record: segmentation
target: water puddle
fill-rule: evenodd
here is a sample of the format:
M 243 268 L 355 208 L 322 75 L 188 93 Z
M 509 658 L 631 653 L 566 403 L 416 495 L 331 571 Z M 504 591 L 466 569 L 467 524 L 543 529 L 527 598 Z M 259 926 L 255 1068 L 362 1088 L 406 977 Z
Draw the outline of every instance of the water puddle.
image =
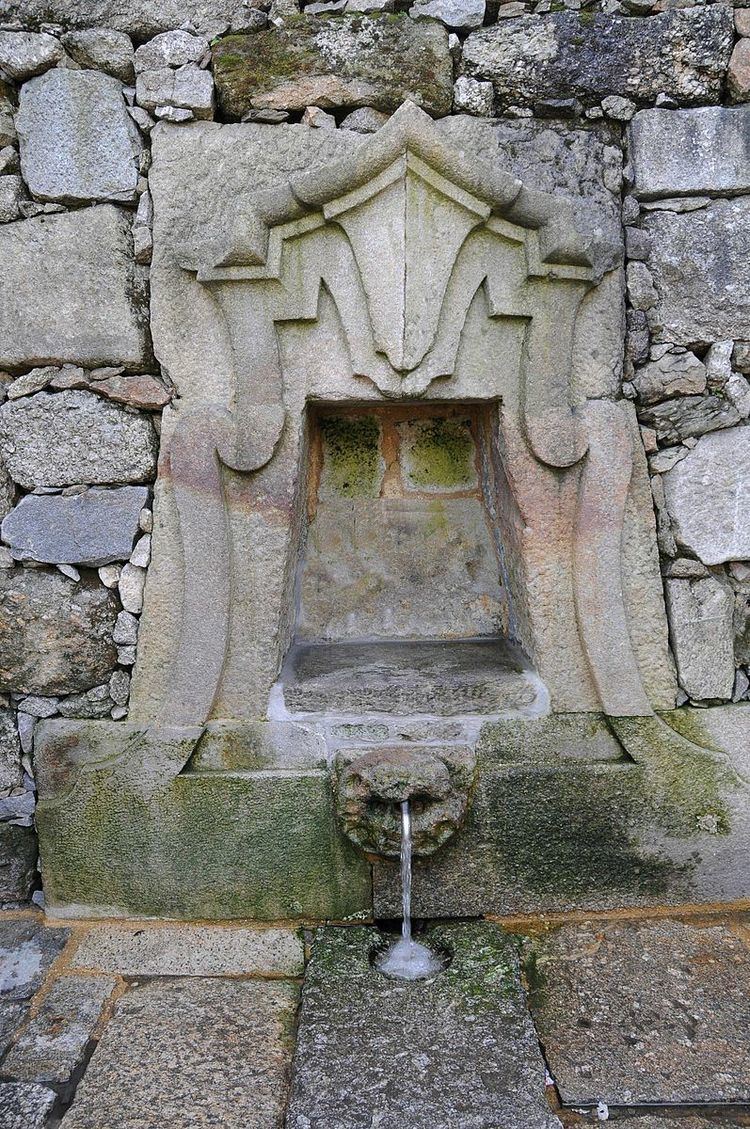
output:
M 446 967 L 443 957 L 425 945 L 412 938 L 411 901 L 412 861 L 411 816 L 409 800 L 401 803 L 401 825 L 402 833 L 400 855 L 402 894 L 402 933 L 400 939 L 377 957 L 375 967 L 388 977 L 412 981 L 430 978 Z

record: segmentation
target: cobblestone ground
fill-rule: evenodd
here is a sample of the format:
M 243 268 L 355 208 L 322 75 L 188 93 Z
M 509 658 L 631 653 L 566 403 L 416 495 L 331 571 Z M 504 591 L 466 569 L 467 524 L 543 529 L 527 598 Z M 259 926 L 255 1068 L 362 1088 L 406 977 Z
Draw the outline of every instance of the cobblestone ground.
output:
M 82 922 L 60 925 L 32 911 L 0 912 L 0 1126 L 4 1129 L 272 1129 L 286 1125 L 290 1129 L 395 1129 L 428 1125 L 438 1129 L 539 1129 L 617 1121 L 626 1129 L 724 1129 L 750 1125 L 750 914 L 746 912 L 651 916 L 619 915 L 570 919 L 435 926 L 427 935 L 454 959 L 432 986 L 387 982 L 368 964 L 380 936 L 367 926 L 309 932 L 282 927 Z

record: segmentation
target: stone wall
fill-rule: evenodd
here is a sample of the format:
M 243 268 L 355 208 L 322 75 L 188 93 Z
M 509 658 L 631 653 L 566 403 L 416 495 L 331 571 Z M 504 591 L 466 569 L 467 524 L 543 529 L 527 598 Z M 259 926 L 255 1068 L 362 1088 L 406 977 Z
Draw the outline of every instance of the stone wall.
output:
M 133 0 L 0 0 L 0 434 L 4 463 L 0 471 L 0 693 L 0 901 L 27 899 L 35 885 L 33 734 L 37 718 L 126 718 L 152 524 L 150 487 L 155 479 L 161 411 L 179 391 L 152 352 L 148 327 L 152 211 L 149 182 L 151 130 L 179 129 L 195 119 L 304 124 L 312 129 L 373 133 L 407 97 L 439 119 L 454 114 L 495 123 L 490 145 L 537 188 L 597 202 L 592 252 L 601 270 L 612 269 L 610 231 L 624 225 L 627 259 L 622 285 L 627 305 L 627 340 L 576 377 L 634 401 L 650 466 L 680 704 L 706 705 L 750 699 L 750 427 L 750 225 L 750 37 L 750 9 L 680 0 L 489 2 L 482 0 L 315 0 L 301 12 L 295 0 Z

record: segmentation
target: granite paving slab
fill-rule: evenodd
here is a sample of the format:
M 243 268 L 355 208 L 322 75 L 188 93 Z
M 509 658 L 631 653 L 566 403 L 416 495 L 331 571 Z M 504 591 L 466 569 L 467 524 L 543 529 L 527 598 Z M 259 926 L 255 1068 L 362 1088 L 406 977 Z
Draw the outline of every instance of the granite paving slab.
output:
M 71 932 L 65 928 L 47 928 L 34 918 L 19 918 L 0 922 L 0 1003 L 29 1000 L 39 988 L 53 962 L 61 953 Z
M 370 928 L 322 928 L 317 933 L 305 981 L 287 1129 L 488 1129 L 559 1129 L 560 1123 L 550 1110 L 545 1097 L 545 1070 L 521 985 L 515 947 L 511 938 L 492 924 L 463 924 L 435 927 L 428 936 L 432 944 L 453 954 L 449 967 L 430 980 L 411 982 L 389 979 L 371 967 L 371 954 L 383 943 L 380 933 Z
M 27 1014 L 28 1006 L 22 1003 L 9 1001 L 0 1001 L 0 1057 L 4 1054 L 14 1034 Z
M 299 977 L 304 972 L 304 951 L 300 932 L 286 928 L 260 928 L 197 926 L 146 926 L 142 924 L 124 925 L 116 924 L 93 927 L 83 938 L 71 962 L 73 967 L 86 967 L 127 976 L 206 976 L 251 973 Z
M 120 1000 L 79 1085 L 74 1102 L 62 1121 L 63 1129 L 233 1129 L 280 1129 L 287 1097 L 298 990 L 297 984 L 280 981 L 234 980 L 181 978 L 136 986 Z
M 107 1001 L 117 983 L 115 978 L 67 975 L 55 980 L 29 1023 L 22 1032 L 2 1063 L 2 1073 L 15 1079 L 28 1081 L 66 1083 L 80 1064 Z
M 528 939 L 524 947 L 533 1018 L 564 1104 L 655 1105 L 674 1103 L 689 1104 L 750 1101 L 750 950 L 728 925 L 670 921 L 569 924 L 543 936 Z
M 43 1129 L 49 1122 L 50 1115 L 57 1099 L 55 1092 L 42 1085 L 10 1082 L 12 1083 L 0 1083 L 0 1126 L 4 1129 Z

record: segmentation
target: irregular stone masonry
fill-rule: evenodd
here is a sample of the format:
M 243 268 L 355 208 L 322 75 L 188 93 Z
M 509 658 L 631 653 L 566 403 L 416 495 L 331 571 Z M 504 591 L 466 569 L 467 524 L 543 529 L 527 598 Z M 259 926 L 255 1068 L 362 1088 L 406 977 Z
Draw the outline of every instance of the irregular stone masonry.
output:
M 581 218 L 595 198 L 601 219 L 588 234 L 597 270 L 617 267 L 616 239 L 621 219 L 626 232 L 627 281 L 614 270 L 611 285 L 624 301 L 628 329 L 623 369 L 620 340 L 594 350 L 582 380 L 633 401 L 649 461 L 681 703 L 711 704 L 750 699 L 750 512 L 745 495 L 750 411 L 749 267 L 750 23 L 745 10 L 717 2 L 675 8 L 666 0 L 599 0 L 583 9 L 573 0 L 558 12 L 548 0 L 485 5 L 481 0 L 353 0 L 299 6 L 296 0 L 264 0 L 252 7 L 237 1 L 0 0 L 0 369 L 2 464 L 0 468 L 0 583 L 12 653 L 3 657 L 0 744 L 0 822 L 0 862 L 16 853 L 1 898 L 14 903 L 30 895 L 29 837 L 33 806 L 33 730 L 43 717 L 125 718 L 151 544 L 150 485 L 156 476 L 159 415 L 173 396 L 170 380 L 151 354 L 148 270 L 152 250 L 151 131 L 159 120 L 179 125 L 198 119 L 247 120 L 365 135 L 376 131 L 405 97 L 426 108 L 456 138 L 490 120 L 513 173 L 531 176 L 542 189 L 584 197 Z

